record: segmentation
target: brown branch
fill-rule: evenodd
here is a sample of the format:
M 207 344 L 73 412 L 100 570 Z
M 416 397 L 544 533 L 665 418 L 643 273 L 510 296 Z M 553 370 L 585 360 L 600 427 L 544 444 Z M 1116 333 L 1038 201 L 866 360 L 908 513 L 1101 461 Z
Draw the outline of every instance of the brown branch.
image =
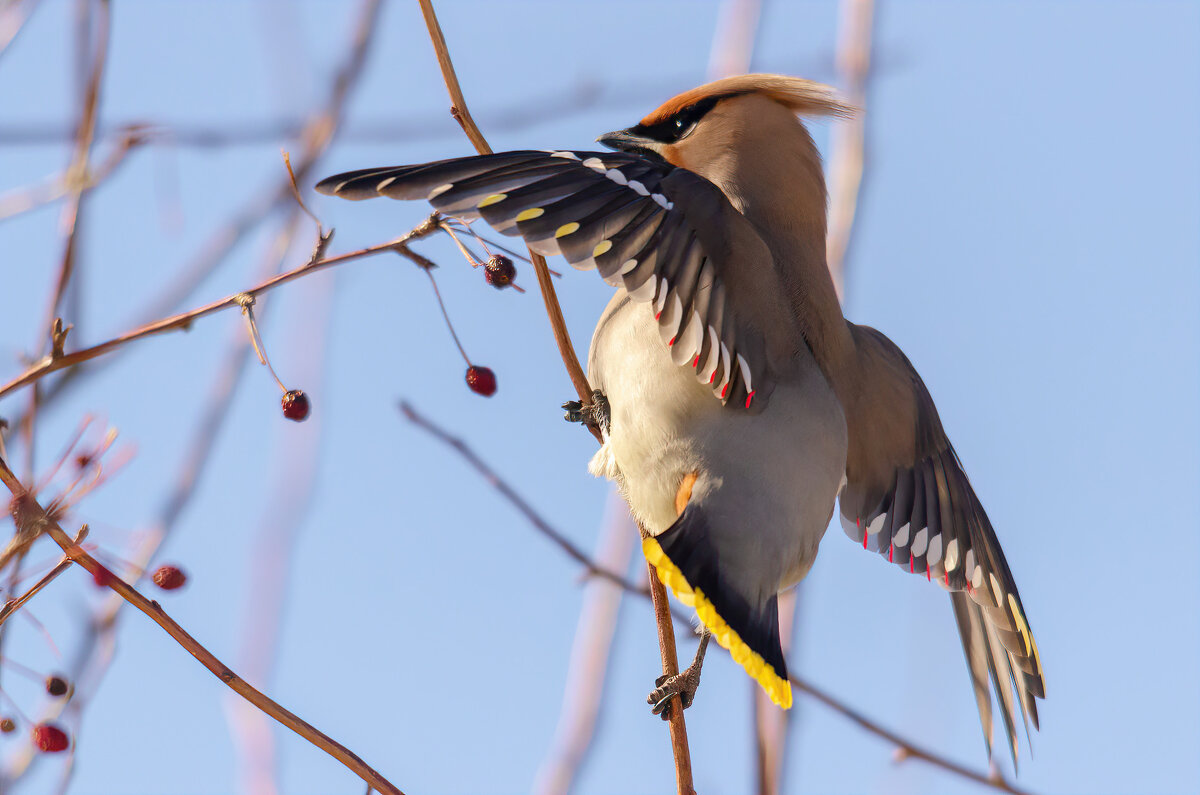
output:
M 210 235 L 197 254 L 151 305 L 149 310 L 131 324 L 140 326 L 150 323 L 156 318 L 174 311 L 241 241 L 272 213 L 292 200 L 292 182 L 294 178 L 304 179 L 311 171 L 341 126 L 349 93 L 361 75 L 372 36 L 376 28 L 382 0 L 365 0 L 345 59 L 335 74 L 325 103 L 316 109 L 298 132 L 303 148 L 295 169 L 276 180 L 235 213 L 229 220 Z M 75 367 L 56 380 L 41 398 L 43 406 L 83 380 L 80 376 L 93 372 L 96 367 Z M 170 133 L 155 127 L 154 140 L 170 139 Z M 15 427 L 22 427 L 26 418 L 22 414 L 13 423 Z M 144 125 L 126 125 L 123 130 L 146 129 Z M 409 250 L 401 248 L 398 253 L 410 256 Z
M 418 0 L 452 104 L 450 113 L 459 122 L 468 138 L 479 154 L 490 154 L 492 149 L 473 120 L 459 84 L 442 31 L 436 17 L 431 0 Z M 546 261 L 542 256 L 530 250 L 529 255 L 534 266 L 545 307 L 563 363 L 581 401 L 587 404 L 591 399 L 591 389 L 574 350 L 556 294 Z M 592 429 L 597 441 L 601 441 L 598 430 Z
M 399 408 L 406 419 L 439 441 L 453 449 L 522 514 L 536 530 L 549 539 L 572 559 L 584 567 L 589 575 L 605 579 L 625 589 L 647 595 L 646 591 L 637 587 L 618 573 L 595 564 L 586 552 L 573 543 L 570 539 L 551 525 L 493 469 L 476 454 L 463 440 L 452 435 L 419 412 L 408 401 L 400 401 Z
M 0 610 L 0 625 L 4 622 L 51 582 L 73 564 L 69 557 L 65 557 L 35 584 L 17 598 L 7 601 Z M 73 543 L 79 545 L 87 535 L 87 525 L 84 525 L 77 534 Z
M 174 531 L 179 517 L 190 503 L 229 415 L 227 408 L 247 370 L 245 366 L 251 346 L 244 332 L 234 327 L 229 347 L 210 382 L 210 392 L 195 428 L 189 450 L 182 458 L 175 484 L 164 501 L 158 517 L 132 553 L 126 555 L 133 571 L 143 576 L 157 552 Z M 93 683 L 90 689 L 93 693 L 112 662 L 118 616 L 125 603 L 118 595 L 114 595 L 94 611 L 87 621 L 89 630 L 76 648 L 72 679 L 82 691 L 85 680 Z M 260 272 L 262 278 L 280 271 L 297 228 L 299 212 L 294 210 L 280 231 L 277 242 L 270 244 Z M 81 725 L 85 700 L 78 697 L 62 706 L 75 712 L 71 721 L 73 725 Z M 63 792 L 73 772 L 73 756 L 62 769 Z M 139 579 L 133 579 L 130 584 L 136 585 Z
M 868 732 L 894 744 L 898 750 L 898 762 L 910 758 L 919 759 L 938 768 L 997 790 L 1018 795 L 1029 795 L 1026 791 L 1017 789 L 998 774 L 991 776 L 969 769 L 924 748 L 898 734 L 883 727 L 814 685 L 792 674 L 789 679 L 797 689 L 846 717 Z M 406 416 L 464 457 L 529 519 L 539 530 L 550 525 L 534 509 L 496 475 L 493 469 L 479 458 L 470 447 L 416 412 L 412 407 L 405 404 Z M 567 541 L 568 554 L 591 572 L 600 568 L 580 550 Z M 628 591 L 643 597 L 649 596 L 646 590 L 619 578 L 608 578 Z M 671 614 L 683 626 L 691 627 L 688 613 L 674 609 Z
M 530 258 L 533 263 L 546 310 L 563 363 L 582 403 L 590 404 L 591 390 L 573 347 L 545 259 L 530 249 Z M 444 37 L 432 5 L 432 0 L 418 0 L 452 104 L 451 111 L 480 155 L 491 153 L 491 148 L 473 120 L 458 82 Z M 673 628 L 665 589 L 651 566 L 648 571 L 651 595 L 654 602 L 664 673 L 672 674 L 678 671 Z M 670 709 L 669 727 L 676 771 L 677 786 L 680 795 L 693 795 L 691 764 L 683 709 L 677 696 Z M 603 442 L 599 430 L 588 426 L 598 442 Z
M 0 388 L 0 398 L 22 387 L 38 381 L 53 372 L 100 357 L 134 341 L 159 334 L 188 328 L 196 319 L 233 307 L 241 308 L 240 302 L 245 295 L 255 297 L 288 282 L 337 265 L 388 251 L 406 252 L 408 243 L 437 231 L 437 215 L 433 214 L 409 232 L 395 240 L 335 256 L 311 260 L 300 266 L 267 279 L 255 286 L 192 310 L 155 321 L 117 336 L 104 342 L 57 357 L 47 356 L 35 363 L 24 372 Z
M 844 703 L 837 700 L 794 675 L 790 675 L 789 679 L 796 688 L 828 707 L 836 711 L 870 733 L 889 741 L 897 746 L 896 760 L 901 762 L 908 758 L 919 759 L 939 768 L 988 787 L 1015 795 L 1030 795 L 1028 791 L 1016 788 L 999 774 L 989 775 L 977 772 L 928 750 L 885 728 Z
M 110 0 L 98 0 L 97 40 L 86 87 L 81 115 L 77 130 L 74 155 L 65 175 L 65 181 L 70 190 L 70 198 L 63 212 L 61 222 L 66 232 L 64 251 L 43 328 L 47 329 L 46 336 L 48 343 L 49 331 L 60 310 L 61 304 L 75 267 L 80 217 L 82 213 L 84 198 L 89 189 L 87 176 L 90 153 L 97 120 L 100 88 L 106 64 L 111 27 L 111 13 Z
M 326 735 L 245 682 L 166 614 L 157 602 L 149 599 L 109 571 L 71 539 L 20 482 L 4 460 L 0 458 L 0 479 L 13 495 L 13 514 L 18 526 L 37 534 L 47 534 L 69 558 L 150 618 L 221 681 L 260 710 L 342 763 L 370 786 L 382 793 L 404 795 L 401 791 L 347 748 Z

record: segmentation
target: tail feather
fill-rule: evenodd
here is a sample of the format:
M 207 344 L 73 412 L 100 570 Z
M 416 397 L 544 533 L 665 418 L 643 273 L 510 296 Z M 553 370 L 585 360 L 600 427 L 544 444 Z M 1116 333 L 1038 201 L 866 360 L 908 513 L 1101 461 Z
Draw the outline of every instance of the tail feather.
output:
M 647 536 L 643 541 L 643 550 L 647 559 L 655 568 L 660 579 L 684 604 L 695 607 L 698 616 L 714 637 L 781 708 L 791 708 L 792 696 L 786 665 L 779 638 L 777 596 L 774 592 L 764 598 L 755 598 L 748 588 L 739 588 L 728 573 L 720 570 L 704 510 L 693 502 L 686 507 L 672 526 L 657 536 Z
M 992 753 L 992 704 L 989 686 L 989 653 L 982 623 L 976 614 L 979 608 L 973 604 L 968 596 L 960 591 L 950 592 L 951 601 L 959 631 L 977 705 L 978 713 L 989 758 Z
M 1020 686 L 1014 673 L 1009 654 L 1001 640 L 994 624 L 983 619 L 982 609 L 975 606 L 975 618 L 981 625 L 987 639 L 988 667 L 993 686 L 999 699 L 1005 731 L 1005 736 L 1009 745 L 1015 771 L 1018 764 L 1018 747 L 1015 726 L 1015 712 L 1013 689 Z M 1024 710 L 1023 702 L 1020 709 Z

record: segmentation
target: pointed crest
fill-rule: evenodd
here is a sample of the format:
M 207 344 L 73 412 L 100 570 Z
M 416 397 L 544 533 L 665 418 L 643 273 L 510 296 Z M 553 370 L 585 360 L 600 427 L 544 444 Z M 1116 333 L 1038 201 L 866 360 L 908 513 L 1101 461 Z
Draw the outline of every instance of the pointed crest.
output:
M 669 118 L 681 110 L 709 97 L 729 97 L 753 93 L 759 93 L 784 105 L 799 114 L 846 118 L 854 115 L 854 108 L 842 102 L 831 87 L 801 78 L 771 74 L 745 74 L 721 79 L 689 90 L 671 99 L 642 119 L 641 124 L 649 126 Z

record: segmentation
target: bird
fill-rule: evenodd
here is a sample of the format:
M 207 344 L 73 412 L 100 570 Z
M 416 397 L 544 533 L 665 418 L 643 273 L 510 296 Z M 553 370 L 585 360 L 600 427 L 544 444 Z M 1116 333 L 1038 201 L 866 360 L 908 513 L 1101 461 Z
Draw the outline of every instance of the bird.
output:
M 993 527 L 941 423 L 930 393 L 907 356 L 880 331 L 845 319 L 825 260 L 827 193 L 820 154 L 803 118 L 849 116 L 854 112 L 829 86 L 787 75 L 746 74 L 716 80 L 672 97 L 632 126 L 595 139 L 609 151 L 523 150 L 348 172 L 321 180 L 316 191 L 357 201 L 375 197 L 428 201 L 438 212 L 470 223 L 480 218 L 502 234 L 522 237 L 534 253 L 560 255 L 579 270 L 594 270 L 616 291 L 597 323 L 587 359 L 591 399 L 566 403 L 567 419 L 594 426 L 603 441 L 588 469 L 615 482 L 642 528 L 644 556 L 680 602 L 695 609 L 702 633 L 693 665 L 673 677 L 660 677 L 648 700 L 665 719 L 677 694 L 685 709 L 693 702 L 708 641 L 714 637 L 781 708 L 791 707 L 792 693 L 779 637 L 777 598 L 807 575 L 835 510 L 852 542 L 947 590 L 967 663 L 988 755 L 992 754 L 992 694 L 994 690 L 1014 765 L 1017 757 L 1016 712 L 1038 729 L 1037 699 L 1045 699 L 1044 670 L 1021 598 Z

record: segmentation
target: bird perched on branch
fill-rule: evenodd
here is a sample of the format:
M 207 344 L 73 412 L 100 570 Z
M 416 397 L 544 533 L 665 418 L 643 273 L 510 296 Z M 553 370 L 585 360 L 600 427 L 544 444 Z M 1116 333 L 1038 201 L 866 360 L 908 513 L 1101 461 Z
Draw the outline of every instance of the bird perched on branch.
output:
M 1043 669 L 1016 586 L 990 522 L 945 432 L 928 391 L 906 356 L 883 333 L 844 319 L 825 260 L 826 192 L 819 152 L 798 116 L 844 116 L 852 112 L 825 86 L 782 75 L 742 75 L 710 83 L 672 98 L 632 127 L 596 139 L 614 152 L 518 151 L 338 174 L 319 183 L 318 191 L 347 198 L 426 199 L 442 213 L 469 221 L 480 217 L 504 234 L 521 236 L 536 253 L 562 256 L 578 269 L 594 269 L 617 291 L 593 334 L 589 362 L 592 401 L 566 404 L 569 418 L 598 426 L 605 440 L 590 469 L 616 481 L 647 534 L 642 549 L 674 596 L 694 608 L 705 629 L 695 663 L 681 674 L 659 683 L 649 699 L 660 713 L 676 694 L 691 704 L 710 634 L 785 709 L 793 700 L 778 632 L 777 594 L 806 576 L 839 498 L 842 524 L 852 541 L 949 591 L 990 753 L 992 689 L 996 691 L 1010 748 L 1016 761 L 1015 700 L 1026 720 L 1038 725 L 1036 698 L 1044 698 Z

